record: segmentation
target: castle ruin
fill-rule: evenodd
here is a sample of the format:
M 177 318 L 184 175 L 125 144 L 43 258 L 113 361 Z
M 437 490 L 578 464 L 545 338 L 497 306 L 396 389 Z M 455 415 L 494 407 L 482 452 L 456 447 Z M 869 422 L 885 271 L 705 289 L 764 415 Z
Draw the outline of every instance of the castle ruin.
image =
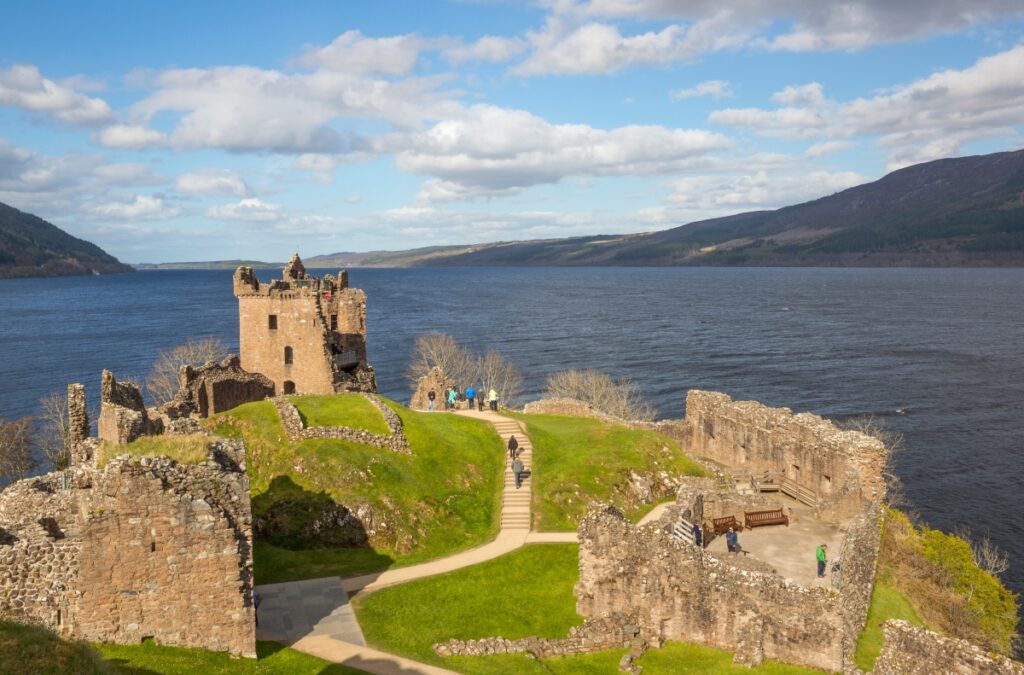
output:
M 239 303 L 239 328 L 241 365 L 246 371 L 260 373 L 272 380 L 278 394 L 329 394 L 345 391 L 376 391 L 375 373 L 366 358 L 366 294 L 361 290 L 348 287 L 348 274 L 343 269 L 336 278 L 328 274 L 321 279 L 308 275 L 296 252 L 284 269 L 283 278 L 266 284 L 260 283 L 251 267 L 239 267 L 234 274 L 234 293 Z

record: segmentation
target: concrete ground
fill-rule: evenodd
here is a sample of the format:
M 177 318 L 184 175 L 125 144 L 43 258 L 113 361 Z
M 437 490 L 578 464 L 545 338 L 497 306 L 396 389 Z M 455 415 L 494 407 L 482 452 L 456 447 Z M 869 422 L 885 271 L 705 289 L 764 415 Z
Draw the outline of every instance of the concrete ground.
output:
M 739 532 L 739 544 L 749 555 L 769 564 L 782 576 L 792 582 L 805 587 L 825 586 L 830 587 L 832 582 L 830 569 L 832 561 L 839 556 L 845 534 L 844 529 L 815 519 L 810 508 L 784 495 L 776 497 L 791 515 L 791 523 L 788 527 L 784 525 L 764 526 Z M 815 551 L 817 546 L 824 542 L 828 548 L 828 564 L 824 580 L 817 578 Z M 728 553 L 724 535 L 714 539 L 707 548 L 710 553 L 723 559 L 733 554 Z

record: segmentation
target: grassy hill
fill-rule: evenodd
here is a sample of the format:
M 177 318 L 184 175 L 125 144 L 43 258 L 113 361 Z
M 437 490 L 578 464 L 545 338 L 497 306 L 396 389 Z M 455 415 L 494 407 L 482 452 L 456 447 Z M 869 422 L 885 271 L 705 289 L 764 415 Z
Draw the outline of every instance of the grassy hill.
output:
M 120 273 L 133 271 L 131 267 L 120 262 L 92 243 L 73 237 L 57 227 L 31 214 L 25 213 L 0 202 L 0 278 Z

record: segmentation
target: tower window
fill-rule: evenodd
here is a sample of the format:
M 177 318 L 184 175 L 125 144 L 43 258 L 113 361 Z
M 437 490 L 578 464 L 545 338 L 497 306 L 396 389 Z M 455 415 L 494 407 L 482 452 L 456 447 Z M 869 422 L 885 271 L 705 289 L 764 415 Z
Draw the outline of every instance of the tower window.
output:
M 268 326 L 270 330 L 276 330 L 278 326 L 277 321 L 277 315 L 272 314 L 268 316 Z
M 284 364 L 289 365 L 293 363 L 293 350 L 291 346 L 286 346 L 284 349 Z
M 337 314 L 330 314 L 330 328 L 333 332 L 337 330 L 338 323 L 338 319 Z

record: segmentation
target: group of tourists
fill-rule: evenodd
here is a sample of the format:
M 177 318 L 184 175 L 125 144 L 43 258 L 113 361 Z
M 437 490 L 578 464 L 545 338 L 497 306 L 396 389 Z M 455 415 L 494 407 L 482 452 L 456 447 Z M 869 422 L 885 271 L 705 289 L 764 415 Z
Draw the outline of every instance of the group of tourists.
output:
M 453 386 L 445 389 L 442 400 L 445 411 L 457 409 L 459 402 L 465 401 L 469 410 L 473 410 L 476 404 L 478 411 L 483 411 L 485 399 L 481 392 L 471 385 L 462 391 Z M 491 411 L 496 412 L 499 399 L 497 391 L 492 387 L 487 394 L 486 401 Z M 437 394 L 434 389 L 430 389 L 427 395 L 428 408 L 431 412 L 435 410 Z

